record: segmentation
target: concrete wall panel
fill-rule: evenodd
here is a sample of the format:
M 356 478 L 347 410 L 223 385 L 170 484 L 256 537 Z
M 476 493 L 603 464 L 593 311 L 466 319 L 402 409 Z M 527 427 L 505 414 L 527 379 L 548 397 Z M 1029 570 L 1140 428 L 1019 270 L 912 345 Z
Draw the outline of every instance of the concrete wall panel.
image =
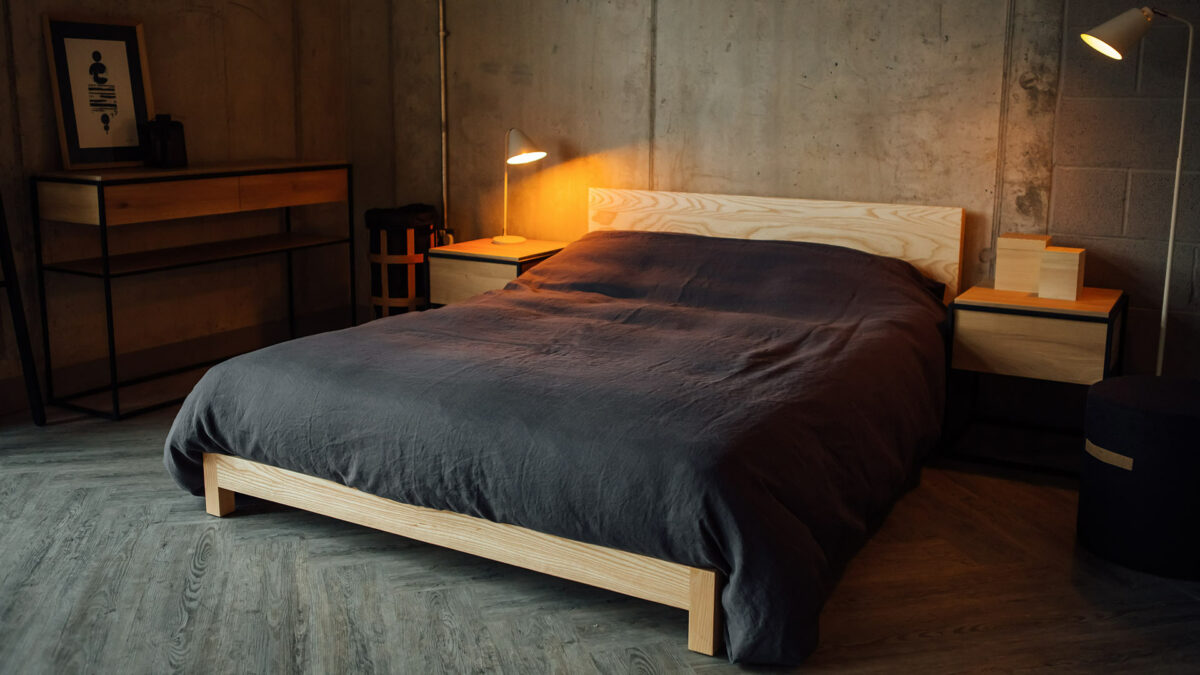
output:
M 1005 19 L 1003 4 L 996 3 L 927 3 L 914 0 L 846 5 L 755 0 L 660 0 L 657 54 L 658 107 L 655 134 L 655 186 L 664 189 L 871 201 L 941 204 L 966 207 L 971 215 L 968 278 L 979 276 L 970 262 L 987 243 L 993 206 Z
M 441 212 L 440 91 L 438 25 L 437 2 L 393 2 L 390 20 L 393 72 L 391 109 L 393 118 L 395 167 L 395 206 L 410 203 L 426 203 L 435 205 Z M 394 204 L 378 204 L 386 207 Z
M 522 129 L 549 152 L 549 158 L 535 164 L 511 168 L 510 232 L 536 238 L 572 240 L 586 232 L 586 190 L 588 186 L 644 187 L 648 184 L 649 76 L 652 1 L 599 2 L 527 0 L 499 3 L 481 0 L 449 2 L 451 186 L 450 222 L 462 239 L 498 234 L 501 228 L 504 133 L 509 126 Z
M 1054 116 L 1058 101 L 1063 1 L 1049 2 L 1045 0 L 1014 0 L 1010 5 L 1004 72 L 1004 98 L 1000 112 L 1000 156 L 998 160 L 999 181 L 989 249 L 981 252 L 980 262 L 986 262 L 992 268 L 996 235 L 1008 232 L 1045 233 L 1050 219 Z

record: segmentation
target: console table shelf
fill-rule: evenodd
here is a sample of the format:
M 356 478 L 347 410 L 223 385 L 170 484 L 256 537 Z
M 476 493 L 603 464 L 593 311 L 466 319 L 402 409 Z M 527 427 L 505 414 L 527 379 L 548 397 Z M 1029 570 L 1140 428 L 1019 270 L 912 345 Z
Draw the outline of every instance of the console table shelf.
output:
M 115 278 L 201 265 L 308 248 L 347 243 L 349 238 L 303 233 L 281 233 L 187 246 L 159 249 L 109 256 L 110 277 Z M 98 257 L 45 264 L 45 270 L 98 278 L 103 278 L 104 258 Z
M 156 402 L 133 411 L 121 411 L 121 390 L 208 364 L 192 364 L 130 380 L 119 377 L 112 285 L 119 278 L 273 254 L 287 256 L 287 317 L 290 335 L 295 336 L 295 312 L 292 251 L 345 244 L 348 250 L 350 325 L 356 322 L 355 267 L 353 233 L 352 166 L 343 161 L 276 161 L 165 169 L 113 169 L 49 172 L 31 178 L 34 229 L 48 400 L 57 405 L 114 419 L 158 408 L 178 400 Z M 99 279 L 103 285 L 107 334 L 109 377 L 105 386 L 65 395 L 55 395 L 45 279 L 46 271 Z M 109 230 L 122 225 L 265 210 L 282 209 L 283 232 L 120 254 L 110 253 Z M 96 228 L 100 256 L 66 261 L 45 261 L 42 240 L 43 219 Z M 291 211 L 292 207 L 345 202 L 347 209 L 345 230 L 337 233 L 292 232 Z M 82 404 L 81 399 L 90 399 L 107 391 L 112 405 L 107 411 Z

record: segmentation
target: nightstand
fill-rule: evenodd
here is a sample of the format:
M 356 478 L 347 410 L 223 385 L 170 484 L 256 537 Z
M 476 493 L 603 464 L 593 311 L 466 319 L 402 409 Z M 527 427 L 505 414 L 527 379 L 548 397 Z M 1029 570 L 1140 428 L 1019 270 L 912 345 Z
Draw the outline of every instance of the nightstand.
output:
M 1041 298 L 1031 293 L 997 290 L 977 285 L 957 297 L 951 305 L 953 329 L 952 367 L 964 370 L 1089 385 L 1111 374 L 1119 364 L 1122 328 L 1125 322 L 1126 296 L 1121 290 L 1084 287 L 1077 301 Z
M 494 244 L 490 238 L 485 238 L 432 248 L 428 252 L 431 303 L 441 305 L 456 303 L 490 290 L 501 288 L 521 274 L 565 247 L 567 242 L 536 240 L 531 239 L 519 244 Z

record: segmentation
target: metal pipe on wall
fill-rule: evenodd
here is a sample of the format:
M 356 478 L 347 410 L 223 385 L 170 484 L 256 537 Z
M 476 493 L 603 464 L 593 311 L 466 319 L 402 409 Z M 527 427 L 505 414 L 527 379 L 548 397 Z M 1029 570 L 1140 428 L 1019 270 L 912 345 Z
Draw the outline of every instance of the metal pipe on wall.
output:
M 441 143 L 441 167 L 443 218 L 443 227 L 449 229 L 448 198 L 448 148 L 447 103 L 446 33 L 445 22 L 445 0 L 439 0 L 439 32 L 440 66 Z

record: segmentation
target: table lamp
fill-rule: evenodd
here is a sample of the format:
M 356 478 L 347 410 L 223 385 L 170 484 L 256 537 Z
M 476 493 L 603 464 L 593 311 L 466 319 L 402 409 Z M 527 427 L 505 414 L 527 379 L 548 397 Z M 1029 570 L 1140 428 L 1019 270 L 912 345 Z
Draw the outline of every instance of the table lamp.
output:
M 502 235 L 494 236 L 492 240 L 493 244 L 517 244 L 525 242 L 526 238 L 522 236 L 507 234 L 508 216 L 508 166 L 534 162 L 546 157 L 547 153 L 539 149 L 531 139 L 518 129 L 510 128 L 506 133 L 505 141 L 506 149 L 504 173 L 504 186 Z
M 1168 303 L 1173 253 L 1173 243 L 1176 226 L 1181 179 L 1181 171 L 1184 148 L 1184 134 L 1186 118 L 1194 28 L 1187 20 L 1158 9 L 1144 7 L 1140 9 L 1132 8 L 1089 31 L 1080 35 L 1084 42 L 1106 56 L 1118 60 L 1135 48 L 1146 33 L 1156 15 L 1179 21 L 1188 27 L 1188 45 L 1186 58 L 1182 108 L 1172 204 L 1167 246 L 1166 272 L 1165 276 L 1156 367 L 1156 375 L 1162 375 L 1168 313 Z

